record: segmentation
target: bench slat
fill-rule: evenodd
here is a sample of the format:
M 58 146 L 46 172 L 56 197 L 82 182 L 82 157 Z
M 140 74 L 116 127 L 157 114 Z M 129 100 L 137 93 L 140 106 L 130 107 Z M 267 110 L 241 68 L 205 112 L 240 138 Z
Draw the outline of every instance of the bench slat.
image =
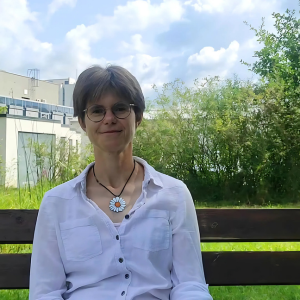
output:
M 212 286 L 245 285 L 300 285 L 300 279 L 299 275 L 300 265 L 300 252 L 203 252 L 203 261 L 206 278 L 207 283 Z M 31 254 L 0 254 L 0 289 L 25 289 L 29 288 L 29 280 L 30 262 Z
M 0 210 L 0 244 L 32 244 L 36 220 L 37 218 L 38 210 Z
M 196 209 L 202 242 L 257 242 L 262 241 L 266 242 L 285 241 L 300 241 L 300 209 Z M 32 244 L 34 231 L 38 210 L 0 210 L 0 244 Z
M 261 242 L 300 241 L 300 209 L 196 209 L 202 242 Z
M 300 266 L 300 251 L 287 251 L 283 252 L 203 252 L 203 261 L 206 279 L 208 283 L 212 286 L 243 285 L 300 285 L 300 278 L 299 274 Z

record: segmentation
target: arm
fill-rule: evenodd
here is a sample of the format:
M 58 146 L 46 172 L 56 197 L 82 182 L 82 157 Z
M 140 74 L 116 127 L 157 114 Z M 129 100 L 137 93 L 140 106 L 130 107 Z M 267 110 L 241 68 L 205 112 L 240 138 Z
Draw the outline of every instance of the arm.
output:
M 47 196 L 45 196 L 40 207 L 34 234 L 33 247 L 31 261 L 29 293 L 29 300 L 63 300 L 62 295 L 67 289 L 66 284 L 66 278 L 58 247 L 56 235 L 55 227 L 52 221 L 54 216 L 51 216 L 47 210 Z
M 195 208 L 191 195 L 185 184 L 180 190 L 178 197 L 178 208 L 172 221 L 173 229 L 173 264 L 171 272 L 171 279 L 173 283 L 173 288 L 170 296 L 170 300 L 213 300 L 208 290 L 208 286 L 206 283 L 203 268 L 202 258 L 200 244 L 200 236 Z

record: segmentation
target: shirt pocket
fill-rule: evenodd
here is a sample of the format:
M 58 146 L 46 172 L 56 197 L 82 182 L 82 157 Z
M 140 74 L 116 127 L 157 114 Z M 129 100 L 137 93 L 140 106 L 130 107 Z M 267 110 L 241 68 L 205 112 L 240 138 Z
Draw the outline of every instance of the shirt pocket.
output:
M 148 251 L 157 251 L 169 249 L 170 245 L 170 230 L 169 215 L 169 211 L 163 210 L 148 210 L 150 211 L 145 211 L 134 216 L 134 225 L 132 229 L 133 239 L 133 247 L 141 249 Z
M 78 219 L 64 222 L 60 224 L 60 231 L 63 245 L 65 251 L 66 259 L 72 261 L 84 261 L 94 257 L 102 253 L 102 247 L 101 238 L 98 229 L 92 222 L 90 218 L 85 218 L 83 219 Z

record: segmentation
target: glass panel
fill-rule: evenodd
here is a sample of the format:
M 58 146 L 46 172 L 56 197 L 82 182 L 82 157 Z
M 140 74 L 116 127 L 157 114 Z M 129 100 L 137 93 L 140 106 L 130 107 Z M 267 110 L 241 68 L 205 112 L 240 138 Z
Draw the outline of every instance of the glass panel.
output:
M 10 98 L 6 98 L 7 100 L 7 104 L 10 105 L 15 105 L 15 99 Z
M 46 104 L 41 104 L 41 112 L 43 112 L 48 113 L 49 111 L 48 105 Z
M 17 106 L 21 106 L 22 108 L 22 100 L 16 99 L 15 100 L 15 105 Z
M 27 101 L 26 102 L 26 108 L 33 108 L 32 103 L 33 102 Z
M 37 109 L 39 108 L 39 103 L 37 102 L 32 102 L 32 108 Z
M 41 159 L 36 154 L 33 147 L 34 144 L 31 142 L 38 143 L 44 148 L 47 153 L 50 153 L 51 148 L 55 141 L 55 135 L 51 134 L 45 134 L 27 133 L 19 131 L 18 136 L 18 171 L 19 187 L 22 187 L 28 184 L 34 184 L 45 177 L 51 180 L 52 174 L 50 167 L 50 162 L 49 158 L 45 157 Z
M 0 103 L 5 104 L 6 103 L 5 98 L 6 97 L 0 97 Z

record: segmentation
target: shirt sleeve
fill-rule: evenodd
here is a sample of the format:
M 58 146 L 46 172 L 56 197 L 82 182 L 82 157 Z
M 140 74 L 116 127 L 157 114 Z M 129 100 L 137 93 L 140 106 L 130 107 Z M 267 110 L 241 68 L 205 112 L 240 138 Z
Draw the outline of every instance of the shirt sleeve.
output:
M 173 265 L 171 271 L 171 279 L 173 284 L 173 288 L 170 295 L 170 300 L 213 300 L 208 289 L 208 285 L 205 280 L 200 243 L 200 236 L 197 218 L 195 208 L 192 197 L 185 183 L 178 195 L 178 208 L 172 221 L 172 229 Z
M 58 247 L 56 232 L 53 220 L 47 209 L 47 196 L 45 195 L 40 207 L 37 219 L 34 236 L 31 262 L 29 292 L 29 300 L 63 300 L 62 295 L 67 289 L 65 272 Z

